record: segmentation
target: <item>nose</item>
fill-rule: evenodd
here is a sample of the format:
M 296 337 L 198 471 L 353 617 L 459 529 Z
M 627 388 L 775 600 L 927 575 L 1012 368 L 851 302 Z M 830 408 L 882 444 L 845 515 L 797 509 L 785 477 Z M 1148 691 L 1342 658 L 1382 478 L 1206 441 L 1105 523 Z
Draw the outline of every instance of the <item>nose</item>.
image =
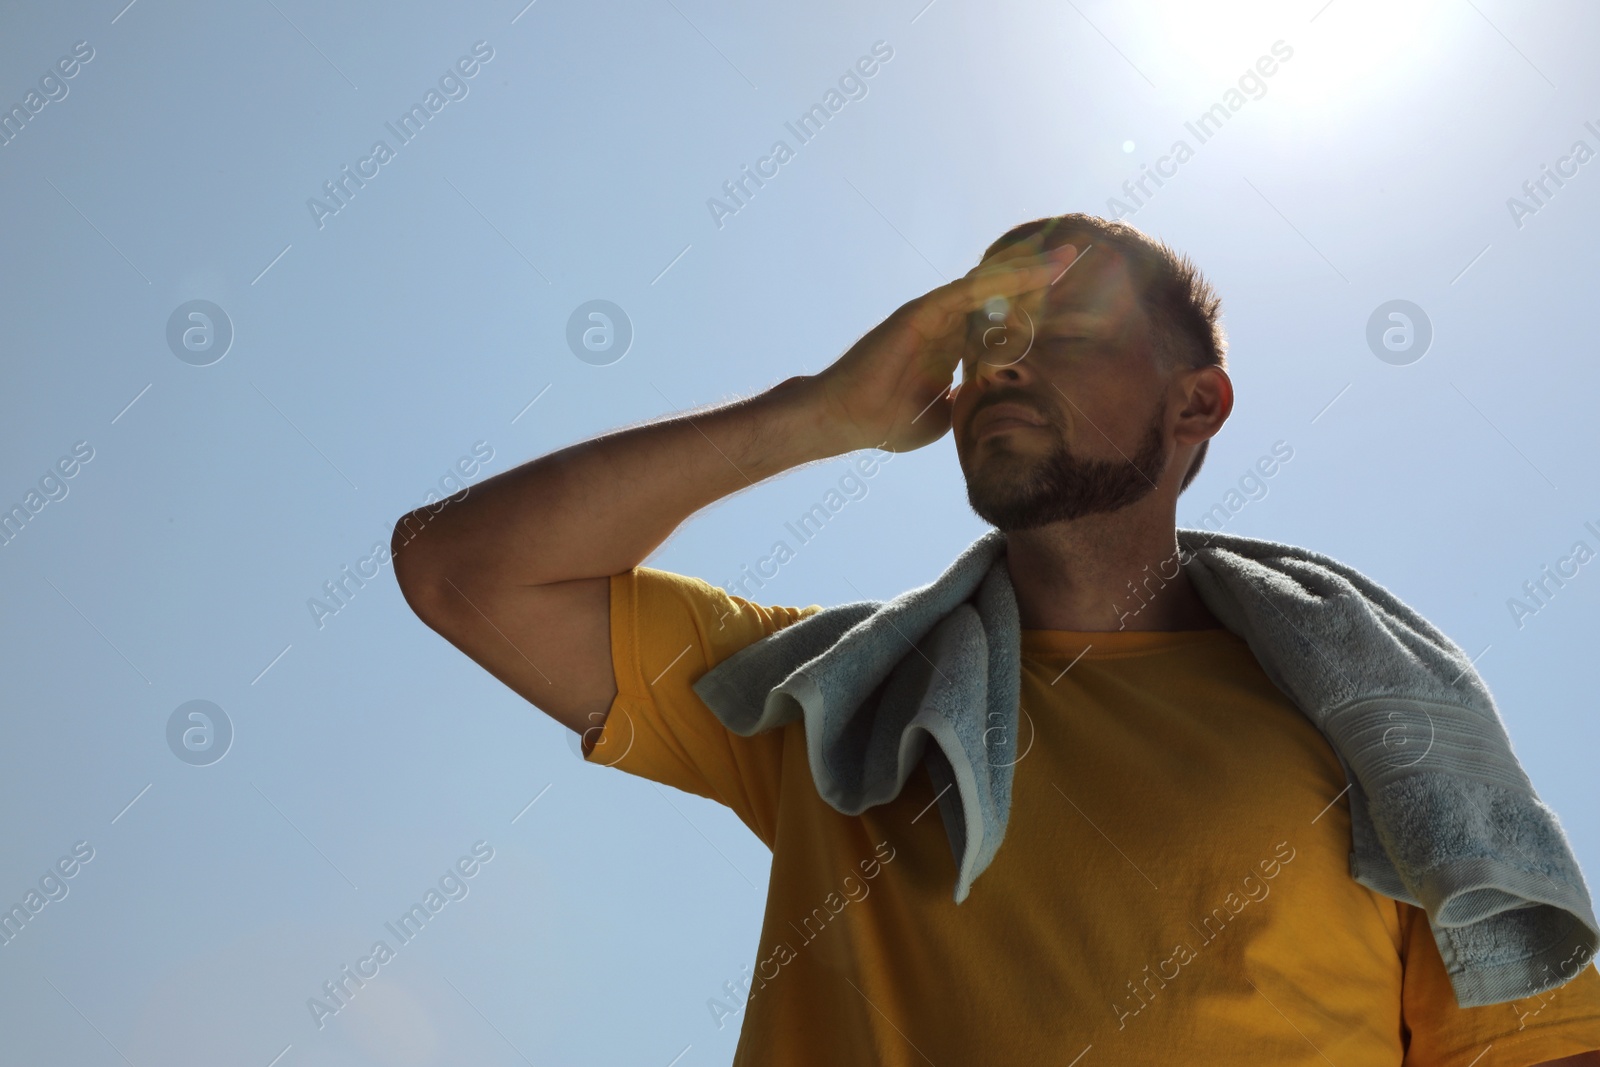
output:
M 969 380 L 984 383 L 994 379 L 1015 383 L 1023 380 L 1032 374 L 1030 355 L 1034 339 L 1034 318 L 1025 309 L 1014 306 L 1001 310 L 998 306 L 984 315 L 985 322 L 976 330 L 968 360 Z

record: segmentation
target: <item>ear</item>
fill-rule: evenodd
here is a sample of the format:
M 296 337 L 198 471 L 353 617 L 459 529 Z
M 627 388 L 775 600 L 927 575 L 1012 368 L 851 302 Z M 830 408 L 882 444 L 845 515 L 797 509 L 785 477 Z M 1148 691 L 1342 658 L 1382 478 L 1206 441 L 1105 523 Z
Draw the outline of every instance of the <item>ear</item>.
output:
M 1225 370 L 1216 366 L 1206 366 L 1182 372 L 1178 378 L 1183 404 L 1179 411 L 1175 431 L 1175 442 L 1180 446 L 1198 443 L 1209 439 L 1219 432 L 1231 413 L 1234 397 L 1231 381 Z

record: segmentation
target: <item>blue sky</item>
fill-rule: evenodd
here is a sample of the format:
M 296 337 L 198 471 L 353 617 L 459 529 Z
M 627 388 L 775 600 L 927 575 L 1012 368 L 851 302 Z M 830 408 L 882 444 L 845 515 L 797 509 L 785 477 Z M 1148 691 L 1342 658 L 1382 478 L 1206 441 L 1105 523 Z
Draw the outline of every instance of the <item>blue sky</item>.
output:
M 295 0 L 212 7 L 113 2 L 5 8 L 0 36 L 0 106 L 23 108 L 0 139 L 7 253 L 0 506 L 28 511 L 0 546 L 7 737 L 0 759 L 0 901 L 18 901 L 42 880 L 63 888 L 0 953 L 9 1062 L 327 1064 L 476 1062 L 729 1063 L 738 1034 L 714 1026 L 705 1003 L 750 960 L 764 903 L 768 853 L 726 808 L 577 760 L 568 734 L 418 622 L 383 567 L 330 615 L 307 606 L 331 582 L 366 568 L 399 514 L 447 491 L 600 432 L 818 372 L 904 301 L 968 270 L 990 240 L 1019 221 L 1066 211 L 1117 212 L 1193 256 L 1222 292 L 1237 408 L 1178 507 L 1181 526 L 1232 500 L 1226 530 L 1307 545 L 1355 566 L 1409 602 L 1478 659 L 1521 759 L 1591 876 L 1600 869 L 1600 786 L 1593 776 L 1600 562 L 1577 564 L 1574 544 L 1600 549 L 1592 323 L 1600 195 L 1600 81 L 1590 51 L 1600 13 L 1571 1 L 1527 8 L 1501 0 L 1116 5 L 828 4 L 757 10 L 694 1 L 321 6 Z M 949 438 L 884 464 L 756 598 L 785 606 L 887 597 L 931 579 L 979 534 Z M 695 515 L 646 564 L 727 583 L 853 469 L 844 457 L 772 480 Z M 343 1011 L 317 1027 L 305 1004 L 441 879 L 455 896 Z M 177 758 L 168 723 L 191 700 L 220 708 L 232 732 L 225 758 L 201 767 Z M 625 355 L 581 358 L 567 340 L 574 312 L 598 299 L 620 308 L 632 330 Z M 1396 299 L 1420 308 L 1433 333 L 1427 351 L 1374 352 L 1368 320 Z M 1547 566 L 1577 572 L 1530 614 L 1507 606 Z M 836 111 L 805 143 L 787 127 L 833 91 Z M 731 214 L 724 189 L 747 169 L 769 175 Z M 1294 453 L 1268 480 L 1250 472 L 1281 441 Z M 1228 116 L 1201 141 L 1188 127 L 1220 103 Z

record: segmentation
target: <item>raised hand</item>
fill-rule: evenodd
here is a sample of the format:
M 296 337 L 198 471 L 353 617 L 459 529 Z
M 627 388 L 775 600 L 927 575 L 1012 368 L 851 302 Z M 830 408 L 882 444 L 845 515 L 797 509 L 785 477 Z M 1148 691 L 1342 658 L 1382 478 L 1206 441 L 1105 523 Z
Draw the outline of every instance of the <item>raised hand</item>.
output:
M 902 305 L 853 345 L 841 358 L 810 380 L 818 403 L 822 404 L 830 421 L 850 442 L 849 448 L 876 447 L 895 452 L 912 451 L 939 439 L 950 429 L 953 397 L 949 388 L 967 350 L 969 317 L 996 296 L 1007 298 L 1052 284 L 1079 254 L 1076 246 L 1065 244 L 1044 252 L 1028 252 L 1030 246 L 1008 249 L 956 279 Z

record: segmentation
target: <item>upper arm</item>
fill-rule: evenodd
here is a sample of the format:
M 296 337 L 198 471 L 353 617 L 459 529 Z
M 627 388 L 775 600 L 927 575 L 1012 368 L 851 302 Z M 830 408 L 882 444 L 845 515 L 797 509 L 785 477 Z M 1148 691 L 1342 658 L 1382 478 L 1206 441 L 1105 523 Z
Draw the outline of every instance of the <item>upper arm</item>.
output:
M 519 695 L 592 743 L 618 691 L 611 656 L 609 577 L 588 578 L 535 586 L 501 584 L 486 574 L 447 573 L 412 555 L 403 562 L 398 539 L 392 550 L 396 576 L 408 604 L 421 620 Z
M 427 624 L 526 699 L 584 737 L 584 759 L 704 796 L 729 806 L 769 847 L 775 838 L 787 729 L 745 737 L 730 731 L 700 698 L 693 685 L 711 668 L 743 648 L 821 609 L 757 605 L 698 578 L 641 566 L 614 575 L 533 586 L 512 585 L 415 556 L 405 563 L 396 555 L 395 570 L 408 603 Z
M 1552 1063 L 1567 1067 L 1600 1067 L 1590 1050 L 1600 1049 L 1600 972 L 1590 963 L 1561 986 L 1514 1000 L 1469 1008 L 1460 1008 L 1424 909 L 1395 900 L 1400 920 L 1403 967 L 1403 1013 L 1409 1035 L 1406 1064 L 1489 1067 L 1490 1063 L 1513 1067 Z

